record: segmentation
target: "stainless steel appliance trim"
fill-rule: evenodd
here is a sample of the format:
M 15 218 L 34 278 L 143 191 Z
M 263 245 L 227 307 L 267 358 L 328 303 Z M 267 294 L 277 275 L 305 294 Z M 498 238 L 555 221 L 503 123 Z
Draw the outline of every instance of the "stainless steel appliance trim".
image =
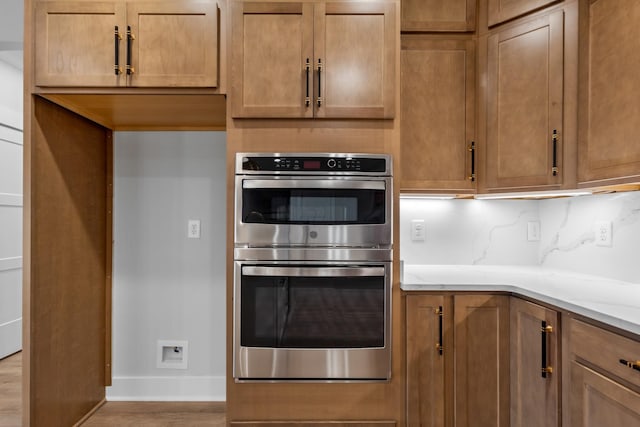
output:
M 370 381 L 389 381 L 391 377 L 391 354 L 392 338 L 391 334 L 392 302 L 392 261 L 369 263 L 373 266 L 380 268 L 380 264 L 384 265 L 385 306 L 384 347 L 378 348 L 302 349 L 242 347 L 240 342 L 241 306 L 240 282 L 242 275 L 242 268 L 264 264 L 262 261 L 234 261 L 234 268 L 233 363 L 233 377 L 236 382 L 254 381 L 259 382 L 301 382 Z M 341 263 L 329 262 L 322 265 L 316 262 L 280 261 L 276 265 L 285 267 L 312 264 L 319 269 L 338 266 L 353 266 L 353 263 Z
M 250 189 L 271 188 L 308 188 L 315 189 L 319 188 L 342 189 L 354 189 L 358 190 L 362 189 L 381 190 L 386 190 L 385 179 L 379 180 L 358 178 L 352 177 L 329 177 L 325 179 L 317 177 L 296 177 L 293 179 L 290 177 L 270 177 L 267 179 L 259 179 L 244 177 L 242 180 L 242 188 Z
M 384 267 L 362 267 L 356 266 L 334 267 L 323 267 L 320 269 L 316 268 L 284 267 L 280 266 L 276 267 L 262 266 L 246 266 L 242 268 L 242 274 L 256 276 L 282 276 L 305 277 L 358 277 L 381 276 L 385 274 Z
M 235 175 L 241 175 L 269 174 L 272 175 L 339 175 L 380 176 L 391 176 L 393 171 L 393 165 L 392 156 L 387 154 L 355 153 L 318 153 L 314 152 L 300 153 L 276 153 L 252 152 L 246 153 L 236 153 Z M 274 171 L 270 172 L 260 171 L 246 171 L 242 169 L 242 165 L 244 157 L 304 157 L 333 158 L 350 158 L 348 157 L 385 159 L 386 169 L 384 172 L 369 172 L 347 171 Z
M 234 259 L 248 261 L 264 261 L 268 263 L 287 261 L 296 261 L 298 264 L 306 262 L 349 262 L 352 264 L 355 262 L 376 262 L 392 261 L 393 257 L 393 253 L 392 249 L 386 248 L 382 249 L 360 248 L 336 248 L 280 247 L 261 248 L 239 247 L 234 248 Z

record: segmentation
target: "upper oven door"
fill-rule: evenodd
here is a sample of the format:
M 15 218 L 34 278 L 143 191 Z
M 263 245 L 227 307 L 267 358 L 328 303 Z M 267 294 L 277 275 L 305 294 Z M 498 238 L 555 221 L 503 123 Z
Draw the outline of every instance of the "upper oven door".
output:
M 235 246 L 267 247 L 278 246 L 300 246 L 390 248 L 392 239 L 392 208 L 391 177 L 334 177 L 248 176 L 236 176 L 236 205 Z

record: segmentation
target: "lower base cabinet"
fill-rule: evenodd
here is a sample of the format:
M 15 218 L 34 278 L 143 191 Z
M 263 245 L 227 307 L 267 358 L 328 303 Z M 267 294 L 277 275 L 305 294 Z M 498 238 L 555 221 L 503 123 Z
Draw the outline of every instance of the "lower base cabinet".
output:
M 609 426 L 640 427 L 640 342 L 619 335 L 574 319 L 569 319 L 569 347 L 570 373 L 568 402 L 570 407 L 566 414 L 568 418 L 563 424 L 572 427 L 594 427 Z
M 558 358 L 560 345 L 559 312 L 512 296 L 510 303 L 510 325 L 511 345 L 510 352 L 511 374 L 511 391 L 510 395 L 511 417 L 510 427 L 558 427 L 560 420 L 560 385 L 561 371 Z
M 509 425 L 509 296 L 493 295 L 445 295 L 411 294 L 406 297 L 407 369 L 407 426 L 458 426 L 463 427 Z

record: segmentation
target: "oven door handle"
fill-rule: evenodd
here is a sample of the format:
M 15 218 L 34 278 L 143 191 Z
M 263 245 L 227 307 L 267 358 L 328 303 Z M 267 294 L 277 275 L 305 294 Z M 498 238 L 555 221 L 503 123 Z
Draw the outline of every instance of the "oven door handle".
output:
M 294 277 L 354 277 L 385 276 L 385 268 L 381 266 L 371 267 L 338 267 L 334 266 L 320 267 L 288 267 L 276 266 L 272 267 L 266 266 L 245 266 L 242 266 L 242 274 L 250 276 L 260 276 L 277 277 L 281 276 Z
M 316 189 L 328 188 L 333 189 L 353 189 L 358 190 L 362 189 L 373 190 L 386 190 L 386 184 L 384 180 L 324 180 L 320 179 L 306 180 L 284 180 L 280 179 L 266 180 L 244 179 L 242 183 L 242 188 L 249 189 L 274 188 L 284 188 L 288 189 L 293 188 Z

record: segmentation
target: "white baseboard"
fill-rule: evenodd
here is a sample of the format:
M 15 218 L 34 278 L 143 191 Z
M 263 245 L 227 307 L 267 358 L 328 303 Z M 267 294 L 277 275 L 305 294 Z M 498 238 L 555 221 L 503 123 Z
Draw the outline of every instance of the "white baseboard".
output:
M 226 401 L 226 378 L 222 376 L 140 376 L 138 377 L 113 377 L 112 386 L 107 388 L 107 401 Z
M 17 352 L 22 349 L 22 317 L 6 323 L 0 324 L 0 359 Z

